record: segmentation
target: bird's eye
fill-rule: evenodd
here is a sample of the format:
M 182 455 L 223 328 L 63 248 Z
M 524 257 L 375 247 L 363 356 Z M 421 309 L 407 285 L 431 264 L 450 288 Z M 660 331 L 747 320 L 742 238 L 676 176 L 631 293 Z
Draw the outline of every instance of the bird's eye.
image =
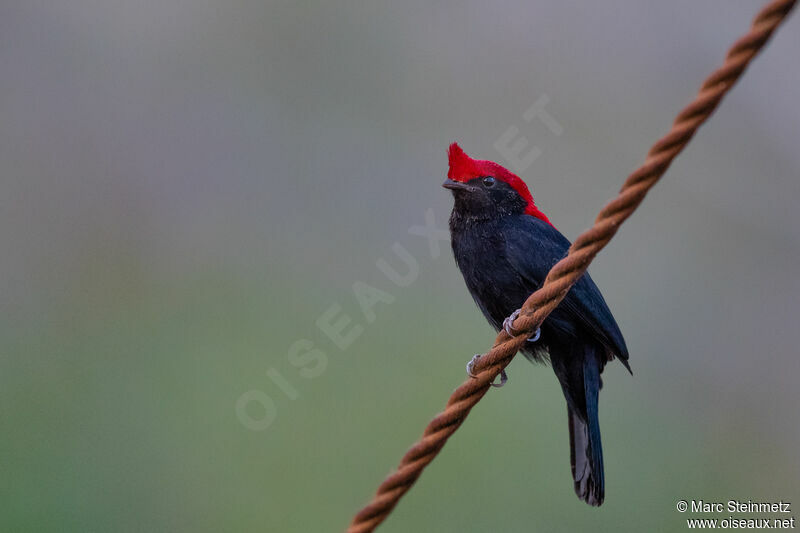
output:
M 484 177 L 482 181 L 485 187 L 492 187 L 496 184 L 496 179 L 493 177 Z

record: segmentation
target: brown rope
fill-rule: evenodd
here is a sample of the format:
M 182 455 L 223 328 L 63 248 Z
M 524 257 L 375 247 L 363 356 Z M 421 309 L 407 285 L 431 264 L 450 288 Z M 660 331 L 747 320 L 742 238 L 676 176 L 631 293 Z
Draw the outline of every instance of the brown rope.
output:
M 701 124 L 707 120 L 727 92 L 740 77 L 749 63 L 765 44 L 774 31 L 785 20 L 797 0 L 774 0 L 755 17 L 750 31 L 731 47 L 723 65 L 707 78 L 695 99 L 679 113 L 669 133 L 652 146 L 644 163 L 629 176 L 617 196 L 603 208 L 592 227 L 578 237 L 569 250 L 568 255 L 551 269 L 542 287 L 528 298 L 512 328 L 520 333 L 512 337 L 501 331 L 492 348 L 477 361 L 473 370 L 477 377 L 468 379 L 453 392 L 444 410 L 428 424 L 421 439 L 407 451 L 396 470 L 383 481 L 372 500 L 353 519 L 347 533 L 361 533 L 373 531 L 387 516 L 465 419 L 469 412 L 487 392 L 489 385 L 508 364 L 530 335 L 558 305 L 572 286 L 584 273 L 596 255 L 612 238 L 621 224 L 634 212 L 649 191 L 666 171 L 673 160 L 688 143 Z

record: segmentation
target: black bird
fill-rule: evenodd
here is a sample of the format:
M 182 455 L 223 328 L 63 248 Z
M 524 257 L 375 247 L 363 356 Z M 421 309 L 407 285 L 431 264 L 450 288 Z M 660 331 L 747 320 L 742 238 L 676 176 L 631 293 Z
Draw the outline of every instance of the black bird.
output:
M 537 207 L 526 185 L 520 178 L 497 163 L 469 158 L 457 144 L 450 145 L 448 178 L 442 186 L 452 190 L 455 205 L 449 221 L 452 247 L 456 262 L 477 305 L 495 329 L 510 328 L 509 316 L 517 312 L 529 295 L 541 286 L 550 268 L 567 254 L 570 243 Z M 630 372 L 627 347 L 620 331 L 598 288 L 587 273 L 583 275 L 560 304 L 549 316 L 522 352 L 530 360 L 536 362 L 549 360 L 560 383 L 567 402 L 571 465 L 575 491 L 580 499 L 593 506 L 600 506 L 604 499 L 604 468 L 598 414 L 598 394 L 602 384 L 600 375 L 606 363 L 616 357 Z

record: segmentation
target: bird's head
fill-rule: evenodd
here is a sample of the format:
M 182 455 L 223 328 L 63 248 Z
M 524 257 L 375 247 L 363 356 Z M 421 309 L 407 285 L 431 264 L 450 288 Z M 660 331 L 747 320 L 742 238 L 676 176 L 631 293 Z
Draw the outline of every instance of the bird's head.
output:
M 516 175 L 497 163 L 485 160 L 473 160 L 454 142 L 449 149 L 449 164 L 448 179 L 443 183 L 443 187 L 450 189 L 454 196 L 455 202 L 454 211 L 466 217 L 485 218 L 493 218 L 509 214 L 527 214 L 550 224 L 549 220 L 536 206 L 527 185 Z

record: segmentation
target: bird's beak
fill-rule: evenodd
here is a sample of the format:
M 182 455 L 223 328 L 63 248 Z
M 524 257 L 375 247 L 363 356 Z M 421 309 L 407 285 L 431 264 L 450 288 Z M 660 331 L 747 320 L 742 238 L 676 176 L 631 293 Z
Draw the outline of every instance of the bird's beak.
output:
M 453 190 L 469 190 L 471 187 L 465 183 L 456 181 L 451 179 L 447 179 L 442 185 L 442 187 Z

